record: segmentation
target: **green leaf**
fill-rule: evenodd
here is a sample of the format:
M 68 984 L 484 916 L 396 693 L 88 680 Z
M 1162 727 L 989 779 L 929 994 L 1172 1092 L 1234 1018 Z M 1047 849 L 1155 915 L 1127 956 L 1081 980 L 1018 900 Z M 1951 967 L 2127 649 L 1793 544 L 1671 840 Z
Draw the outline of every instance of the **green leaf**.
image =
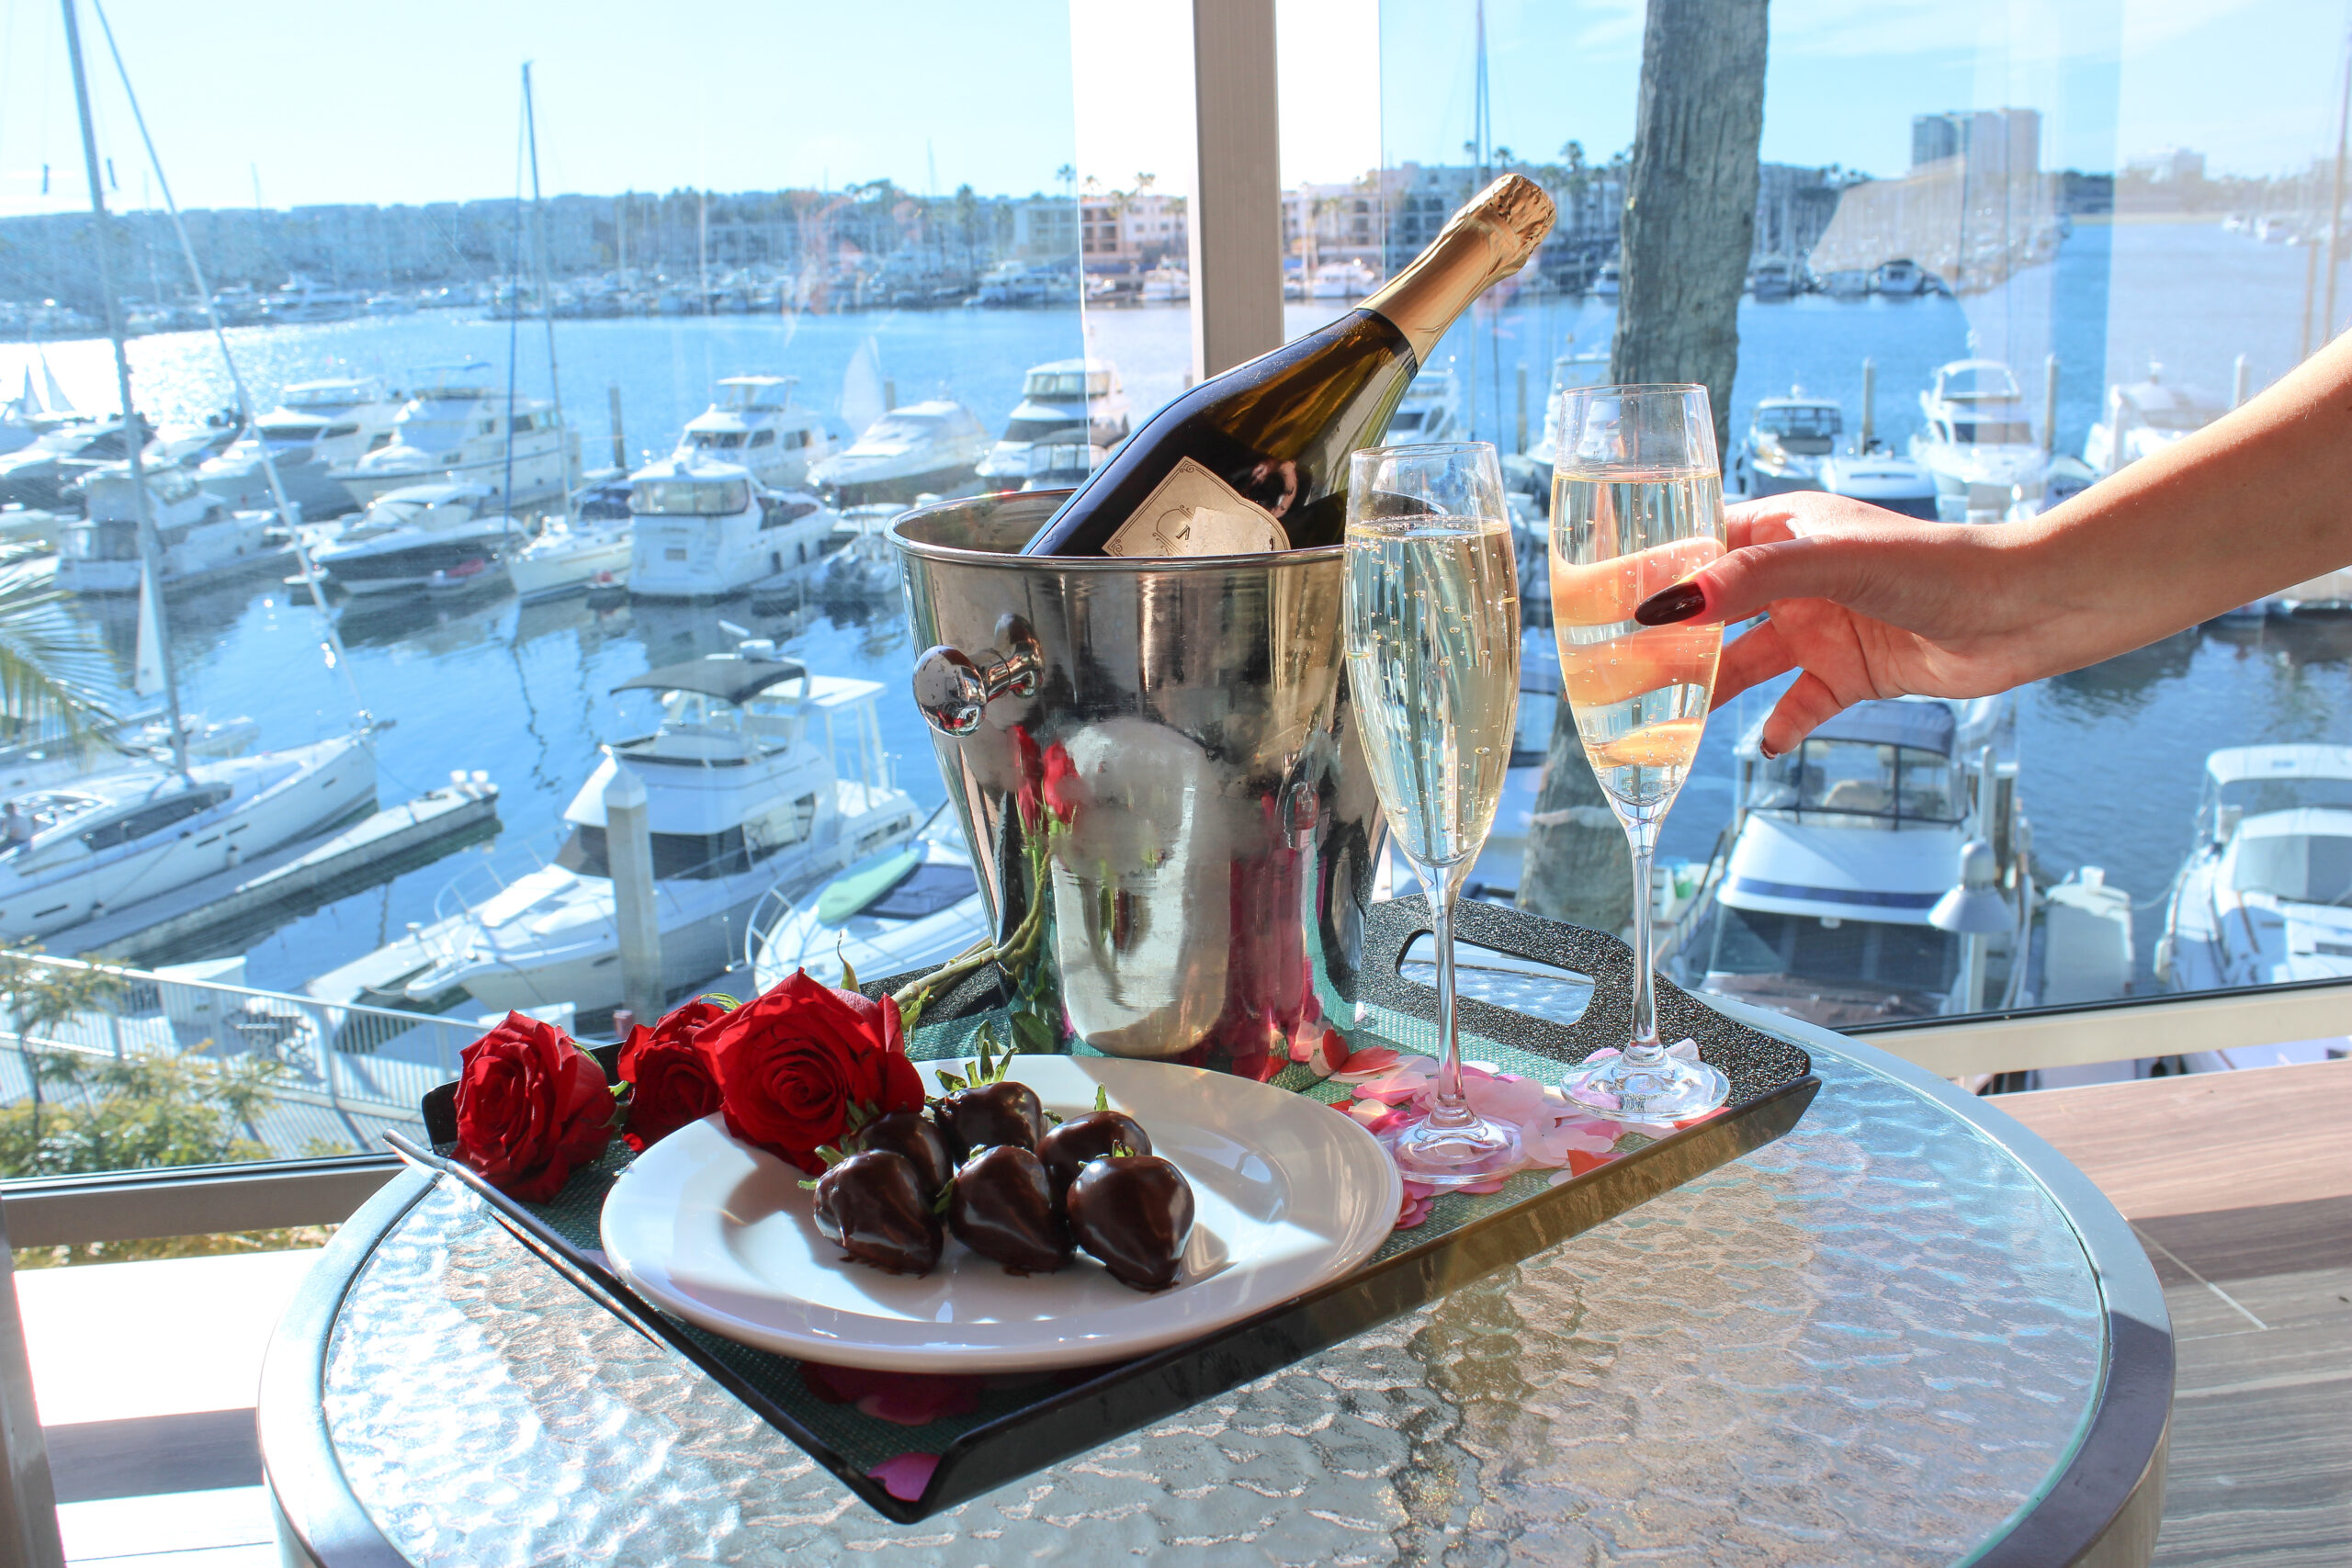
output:
M 1023 1011 L 1011 1014 L 1012 1028 L 1020 1049 L 1030 1054 L 1049 1054 L 1053 1047 L 1053 1032 L 1042 1016 L 1034 1012 Z
M 950 1067 L 941 1066 L 936 1069 L 936 1077 L 943 1089 L 951 1092 L 964 1090 L 971 1085 L 963 1074 Z
M 1109 1108 L 1107 1098 L 1107 1086 L 1098 1085 L 1093 1109 L 1097 1112 L 1108 1111 Z
M 804 1179 L 797 1183 L 802 1190 L 812 1190 L 820 1185 L 819 1179 Z
M 845 931 L 837 940 L 837 956 L 842 967 L 841 989 L 855 991 L 860 987 L 853 966 L 842 950 L 845 935 Z
M 1135 1157 L 1136 1151 L 1122 1143 L 1114 1143 L 1110 1151 L 1110 1157 Z
M 741 1005 L 738 998 L 730 995 L 720 992 L 711 992 L 703 994 L 695 999 L 716 1005 L 731 1011 Z
M 941 1190 L 933 1202 L 932 1211 L 935 1213 L 944 1214 L 948 1212 L 951 1204 L 955 1179 L 952 1176 L 947 1182 L 943 1184 Z

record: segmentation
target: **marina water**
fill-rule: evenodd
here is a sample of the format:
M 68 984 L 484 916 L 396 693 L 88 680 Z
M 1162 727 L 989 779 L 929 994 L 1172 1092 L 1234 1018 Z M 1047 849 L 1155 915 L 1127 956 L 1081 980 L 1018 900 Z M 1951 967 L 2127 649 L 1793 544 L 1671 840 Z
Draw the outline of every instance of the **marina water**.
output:
M 445 886 L 526 872 L 558 842 L 558 814 L 598 760 L 597 745 L 650 728 L 652 699 L 610 689 L 650 667 L 733 649 L 732 621 L 818 671 L 884 682 L 884 735 L 904 784 L 928 805 L 942 797 L 922 720 L 903 694 L 914 649 L 896 601 L 826 605 L 813 594 L 804 606 L 762 616 L 742 599 L 699 604 L 419 597 L 342 611 L 349 671 L 369 713 L 397 722 L 379 740 L 385 803 L 435 788 L 454 770 L 485 771 L 503 790 L 500 837 L 305 914 L 249 945 L 248 984 L 287 990 L 434 919 Z M 1734 429 L 1760 397 L 1803 389 L 1841 401 L 1849 434 L 1859 421 L 1863 358 L 1877 363 L 1877 433 L 1899 451 L 1917 422 L 1917 394 L 1941 363 L 1973 352 L 2010 361 L 2036 408 L 2044 354 L 2061 361 L 2058 449 L 2077 451 L 2110 380 L 2137 378 L 2150 361 L 2227 400 L 2235 356 L 2246 355 L 2255 388 L 2277 379 L 2296 359 L 2304 256 L 2205 224 L 2077 229 L 2056 258 L 1990 297 L 1744 301 Z M 2265 741 L 2352 740 L 2352 623 L 2312 620 L 2207 627 L 2020 694 L 2021 785 L 2044 875 L 2091 863 L 2132 894 L 2143 990 L 2166 886 L 2186 848 L 2203 757 L 2214 748 Z M 1182 307 L 1095 311 L 964 310 L 786 317 L 721 316 L 558 322 L 564 403 L 590 467 L 611 462 L 605 388 L 618 386 L 630 466 L 666 451 L 722 375 L 770 371 L 798 377 L 800 401 L 834 411 L 853 356 L 870 340 L 899 402 L 953 396 L 1001 430 L 1029 366 L 1089 351 L 1119 364 L 1138 419 L 1182 388 L 1190 321 Z M 174 593 L 172 636 L 185 706 L 216 718 L 250 715 L 270 748 L 343 733 L 353 715 L 345 672 L 327 669 L 314 610 L 272 575 Z M 399 385 L 411 367 L 477 357 L 505 370 L 511 324 L 445 310 L 338 323 L 232 330 L 246 374 L 266 402 L 287 382 L 342 373 L 379 373 Z M 1468 393 L 1477 434 L 1510 448 L 1516 439 L 1518 366 L 1527 366 L 1530 439 L 1540 430 L 1547 367 L 1557 354 L 1607 349 L 1613 316 L 1605 300 L 1524 297 L 1461 323 L 1441 350 Z M 1732 808 L 1734 743 L 1770 701 L 1755 693 L 1715 716 L 1663 840 L 1662 858 L 1705 859 Z M 132 342 L 139 396 L 153 418 L 196 419 L 230 402 L 228 380 L 209 336 L 176 333 Z M 110 407 L 112 371 L 103 340 L 44 344 L 46 358 L 79 406 Z M 135 633 L 130 602 L 83 601 L 74 605 L 129 669 Z M 545 329 L 526 321 L 519 333 L 518 391 L 547 395 Z M 1345 308 L 1319 300 L 1286 309 L 1293 334 Z M 25 348 L 0 344 L 0 380 L 15 385 Z

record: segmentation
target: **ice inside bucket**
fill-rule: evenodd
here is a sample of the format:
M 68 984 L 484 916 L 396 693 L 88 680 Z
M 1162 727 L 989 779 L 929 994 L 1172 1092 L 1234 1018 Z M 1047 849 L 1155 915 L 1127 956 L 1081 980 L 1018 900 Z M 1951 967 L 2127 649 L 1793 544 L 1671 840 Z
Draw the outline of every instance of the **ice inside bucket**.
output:
M 916 646 L 915 694 L 1001 935 L 1022 939 L 1005 966 L 1019 1007 L 1107 1054 L 1182 1061 L 1264 1077 L 1319 1039 L 1331 1013 L 1351 1014 L 1362 935 L 1384 830 L 1349 708 L 1341 646 L 1343 566 L 1340 548 L 1151 562 L 1025 557 L 1016 553 L 1068 492 L 1042 491 L 945 502 L 902 515 L 889 529 L 900 554 Z

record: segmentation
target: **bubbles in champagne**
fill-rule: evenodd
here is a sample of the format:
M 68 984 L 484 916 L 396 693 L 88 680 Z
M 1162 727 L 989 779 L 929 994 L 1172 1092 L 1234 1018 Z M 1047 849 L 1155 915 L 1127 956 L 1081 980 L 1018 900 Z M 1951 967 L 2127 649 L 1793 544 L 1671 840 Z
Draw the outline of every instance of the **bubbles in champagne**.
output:
M 1519 685 L 1520 619 L 1512 542 L 1506 521 L 1474 517 L 1422 516 L 1354 522 L 1346 533 L 1348 577 L 1345 634 L 1352 699 L 1376 790 L 1406 852 L 1423 865 L 1452 865 L 1476 855 L 1491 826 L 1509 766 Z
M 1690 576 L 1722 554 L 1720 482 L 1711 470 L 1657 470 L 1555 476 L 1551 566 L 1554 614 L 1565 685 L 1589 759 L 1602 787 L 1622 809 L 1653 818 L 1662 814 L 1680 787 L 1698 749 L 1721 649 L 1721 626 L 1646 627 L 1633 620 L 1634 608 L 1645 598 Z

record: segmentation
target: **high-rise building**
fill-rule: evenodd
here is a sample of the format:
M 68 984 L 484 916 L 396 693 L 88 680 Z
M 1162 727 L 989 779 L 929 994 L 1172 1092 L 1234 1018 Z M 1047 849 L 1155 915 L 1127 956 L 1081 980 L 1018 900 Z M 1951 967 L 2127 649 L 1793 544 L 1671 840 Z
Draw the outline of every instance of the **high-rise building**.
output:
M 2027 175 L 2039 172 L 2040 113 L 2031 107 L 1950 112 L 1914 116 L 1911 163 L 1914 169 L 1951 157 L 1968 157 L 1972 175 L 2006 178 L 2011 175 Z

